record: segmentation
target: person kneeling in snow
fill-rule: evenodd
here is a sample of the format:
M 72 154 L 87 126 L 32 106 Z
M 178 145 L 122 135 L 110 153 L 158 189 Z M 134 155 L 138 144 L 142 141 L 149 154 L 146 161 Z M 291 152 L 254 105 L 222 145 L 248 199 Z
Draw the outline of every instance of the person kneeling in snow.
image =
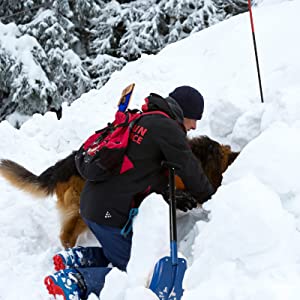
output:
M 193 196 L 178 202 L 178 208 L 183 210 L 195 208 L 200 199 L 208 200 L 215 191 L 203 171 L 200 164 L 193 154 L 187 142 L 186 135 L 187 131 L 196 129 L 196 122 L 201 119 L 204 106 L 203 97 L 197 90 L 189 86 L 179 86 L 165 98 L 153 93 L 146 97 L 147 111 L 160 111 L 165 114 L 148 114 L 141 117 L 133 128 L 126 154 L 133 163 L 134 168 L 122 174 L 113 176 L 106 180 L 100 182 L 94 181 L 98 165 L 83 172 L 82 177 L 87 179 L 80 200 L 80 212 L 82 217 L 100 243 L 102 247 L 76 247 L 62 251 L 54 256 L 54 262 L 56 273 L 45 278 L 45 283 L 50 295 L 63 295 L 65 300 L 78 299 L 86 299 L 90 293 L 99 294 L 104 285 L 106 275 L 112 269 L 107 265 L 112 265 L 125 272 L 130 257 L 132 238 L 131 224 L 133 216 L 143 199 L 152 192 L 163 194 L 169 184 L 166 170 L 162 168 L 162 161 L 167 161 L 175 163 L 180 167 L 177 172 L 183 181 L 187 190 Z M 83 171 L 79 169 L 79 174 Z

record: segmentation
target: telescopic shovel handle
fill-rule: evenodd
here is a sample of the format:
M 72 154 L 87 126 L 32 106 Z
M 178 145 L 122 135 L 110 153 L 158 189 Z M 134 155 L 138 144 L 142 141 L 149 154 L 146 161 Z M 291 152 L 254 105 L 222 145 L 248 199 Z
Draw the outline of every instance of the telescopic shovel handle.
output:
M 162 161 L 162 166 L 168 168 L 169 172 L 169 202 L 170 222 L 170 237 L 171 243 L 173 242 L 177 242 L 177 237 L 176 216 L 176 208 L 175 187 L 175 169 L 180 169 L 179 165 L 175 163 L 166 161 Z

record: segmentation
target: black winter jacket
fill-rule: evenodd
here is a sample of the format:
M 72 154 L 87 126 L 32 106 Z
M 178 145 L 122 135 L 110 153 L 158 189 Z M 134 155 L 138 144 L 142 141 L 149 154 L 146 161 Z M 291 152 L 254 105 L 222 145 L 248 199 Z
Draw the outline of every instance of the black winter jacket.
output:
M 134 168 L 120 175 L 113 176 L 106 181 L 98 182 L 94 181 L 97 174 L 97 165 L 93 166 L 82 175 L 86 178 L 91 178 L 92 181 L 87 180 L 81 194 L 80 207 L 81 216 L 99 224 L 122 228 L 127 221 L 130 209 L 134 207 L 138 207 L 143 199 L 152 192 L 161 193 L 166 190 L 168 184 L 168 180 L 166 172 L 161 166 L 161 161 L 166 160 L 180 165 L 180 169 L 177 173 L 183 181 L 188 191 L 196 198 L 209 199 L 214 191 L 202 169 L 198 161 L 193 154 L 186 140 L 186 132 L 183 126 L 183 115 L 181 109 L 174 99 L 170 97 L 165 99 L 155 94 L 151 94 L 148 98 L 149 104 L 148 103 L 149 110 L 160 110 L 168 114 L 171 118 L 161 115 L 156 114 L 143 116 L 136 124 L 135 128 L 140 129 L 135 131 L 133 130 L 127 151 L 127 155 L 134 164 Z

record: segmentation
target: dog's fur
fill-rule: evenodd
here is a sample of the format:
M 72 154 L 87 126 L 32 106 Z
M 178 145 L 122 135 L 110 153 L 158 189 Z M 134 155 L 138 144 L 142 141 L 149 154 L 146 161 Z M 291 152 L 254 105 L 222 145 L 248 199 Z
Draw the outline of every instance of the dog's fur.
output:
M 45 170 L 43 173 L 37 176 L 18 164 L 10 160 L 0 160 L 0 174 L 14 186 L 36 197 L 44 197 L 56 194 L 57 200 L 57 207 L 61 217 L 61 226 L 60 239 L 63 246 L 67 248 L 75 245 L 77 237 L 87 228 L 80 216 L 79 211 L 79 206 L 80 194 L 84 185 L 84 180 L 79 174 L 76 168 L 74 158 L 77 152 L 74 152 L 67 157 L 59 161 L 54 165 Z M 222 174 L 227 168 L 232 163 L 239 153 L 231 151 L 230 146 L 220 144 L 206 136 L 203 136 L 191 139 L 190 138 L 189 143 L 194 154 L 202 165 L 204 172 L 216 190 L 221 184 L 222 178 Z M 182 181 L 177 176 L 176 181 L 176 189 L 185 189 Z

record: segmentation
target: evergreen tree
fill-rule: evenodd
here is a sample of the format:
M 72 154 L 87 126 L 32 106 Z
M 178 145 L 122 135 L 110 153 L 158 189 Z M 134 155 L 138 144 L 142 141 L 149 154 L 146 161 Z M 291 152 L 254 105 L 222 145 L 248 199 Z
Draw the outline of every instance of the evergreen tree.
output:
M 46 63 L 47 59 L 45 53 L 35 39 L 27 35 L 22 35 L 17 29 L 10 25 L 10 30 L 12 30 L 19 36 L 17 40 L 18 40 L 21 49 L 12 47 L 7 50 L 6 48 L 0 47 L 0 93 L 1 97 L 0 120 L 16 110 L 26 115 L 31 115 L 36 112 L 46 112 L 50 101 L 56 101 L 57 93 L 55 84 L 49 81 L 41 65 Z M 24 58 L 22 61 L 22 53 L 25 52 Z M 3 26 L 0 25 L 1 31 L 3 31 Z M 27 64 L 27 60 L 32 63 Z M 8 42 L 12 41 L 9 37 Z M 9 47 L 6 42 L 5 44 Z
M 53 1 L 39 0 L 34 1 L 30 0 L 24 1 L 20 1 L 2 0 L 0 3 L 0 17 L 1 15 L 0 21 L 5 24 L 12 22 L 19 24 L 23 24 L 32 21 L 36 14 L 39 9 L 45 9 L 51 5 Z
M 135 60 L 140 57 L 142 53 L 153 54 L 158 52 L 168 44 L 178 41 L 194 33 L 232 16 L 247 10 L 247 0 L 120 0 L 116 1 L 104 0 L 29 0 L 19 1 L 1 0 L 0 5 L 0 26 L 9 26 L 15 22 L 17 29 L 11 31 L 20 42 L 22 37 L 29 39 L 31 47 L 27 47 L 28 57 L 34 61 L 34 66 L 42 76 L 33 78 L 31 73 L 21 59 L 4 46 L 0 50 L 0 120 L 15 111 L 24 114 L 31 115 L 35 112 L 43 113 L 53 109 L 58 110 L 63 102 L 70 103 L 92 88 L 99 88 L 108 81 L 113 71 L 120 70 L 129 61 Z M 0 48 L 3 43 L 0 29 Z
M 51 10 L 45 10 L 33 21 L 25 25 L 19 26 L 22 32 L 34 36 L 47 54 L 47 60 L 43 66 L 46 73 L 50 81 L 54 83 L 57 87 L 58 94 L 57 101 L 51 103 L 49 106 L 59 108 L 62 102 L 72 102 L 82 94 L 87 91 L 92 87 L 92 83 L 88 73 L 82 66 L 82 60 L 72 49 L 79 48 L 80 42 L 76 34 L 74 24 L 67 19 L 64 15 Z

